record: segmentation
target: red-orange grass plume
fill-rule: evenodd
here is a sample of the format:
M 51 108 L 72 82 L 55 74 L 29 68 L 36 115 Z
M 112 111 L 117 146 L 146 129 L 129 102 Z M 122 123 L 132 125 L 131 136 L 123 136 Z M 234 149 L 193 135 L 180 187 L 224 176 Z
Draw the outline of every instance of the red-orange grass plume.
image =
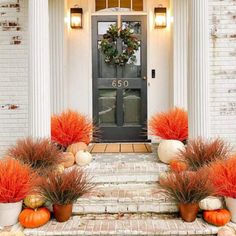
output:
M 150 134 L 156 136 L 157 136 L 163 139 L 168 139 L 168 140 L 172 139 L 182 141 L 184 141 L 188 139 L 188 116 L 187 112 L 183 109 L 179 108 L 174 108 L 166 112 L 159 113 L 155 115 L 150 119 L 149 126 Z
M 0 161 L 0 203 L 12 203 L 17 202 L 23 200 L 26 196 L 28 194 L 31 192 L 34 185 L 35 176 L 32 171 L 30 167 L 24 164 L 23 164 L 19 161 L 12 158 L 5 158 L 1 160 Z
M 234 156 L 226 160 L 222 160 L 215 162 L 211 165 L 212 170 L 209 175 L 215 187 L 216 187 L 217 193 L 219 196 L 223 196 L 227 197 L 236 198 L 236 155 L 234 155 Z
M 93 129 L 94 128 L 92 122 L 85 116 L 75 111 L 69 110 L 64 112 L 59 115 L 56 115 L 52 116 L 51 121 L 51 131 L 52 141 L 57 143 L 61 145 L 66 148 L 70 145 L 77 142 L 83 142 L 87 144 L 89 144 L 91 140 Z

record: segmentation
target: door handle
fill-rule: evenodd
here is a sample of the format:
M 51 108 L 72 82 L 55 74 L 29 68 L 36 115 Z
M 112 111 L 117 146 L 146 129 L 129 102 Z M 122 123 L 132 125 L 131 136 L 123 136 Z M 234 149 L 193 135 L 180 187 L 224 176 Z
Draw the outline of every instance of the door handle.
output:
M 145 76 L 144 75 L 143 80 L 147 80 L 147 77 Z

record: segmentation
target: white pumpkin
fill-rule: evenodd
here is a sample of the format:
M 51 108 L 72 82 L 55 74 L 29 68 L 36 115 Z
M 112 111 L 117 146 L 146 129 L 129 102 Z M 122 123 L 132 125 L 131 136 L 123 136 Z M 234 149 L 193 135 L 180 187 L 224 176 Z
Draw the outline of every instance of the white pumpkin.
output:
M 164 163 L 169 164 L 171 160 L 177 159 L 176 158 L 176 154 L 177 156 L 178 152 L 184 148 L 184 144 L 181 142 L 177 140 L 164 140 L 159 144 L 158 149 L 158 156 L 161 162 L 162 161 Z
M 86 150 L 82 150 L 77 152 L 75 157 L 76 163 L 80 166 L 84 166 L 89 164 L 92 160 L 93 159 L 91 154 L 87 151 Z
M 211 196 L 209 197 L 208 197 L 200 201 L 199 206 L 201 210 L 217 210 L 223 208 L 223 203 L 221 198 Z

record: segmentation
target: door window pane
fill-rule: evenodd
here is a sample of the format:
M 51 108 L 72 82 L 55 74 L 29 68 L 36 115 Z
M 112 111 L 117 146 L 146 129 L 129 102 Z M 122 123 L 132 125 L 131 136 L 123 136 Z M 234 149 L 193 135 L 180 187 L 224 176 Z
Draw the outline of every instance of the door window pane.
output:
M 116 66 L 112 65 L 109 64 L 105 62 L 105 55 L 101 52 L 100 47 L 100 43 L 102 42 L 98 41 L 98 70 L 99 78 L 115 78 L 117 73 L 116 72 Z
M 143 0 L 120 0 L 120 8 L 126 8 L 131 9 L 131 1 L 132 3 L 132 10 L 137 11 L 143 11 Z M 115 8 L 119 7 L 119 0 L 108 0 L 108 6 L 106 6 L 106 0 L 96 0 L 96 11 L 102 10 L 108 8 Z
M 132 29 L 134 34 L 141 34 L 141 22 L 137 21 L 123 21 L 122 24 L 122 29 L 127 28 L 128 28 Z
M 140 90 L 136 89 L 128 89 L 124 90 L 123 99 L 124 97 L 124 125 L 139 125 L 141 121 L 141 95 Z
M 111 22 L 111 21 L 109 22 L 98 22 L 98 35 L 102 35 L 106 34 L 107 31 L 111 25 L 115 25 L 118 23 L 114 22 Z
M 143 11 L 143 0 L 133 0 L 133 10 L 138 11 Z
M 120 0 L 120 7 L 123 8 L 129 8 L 130 10 L 131 6 L 131 0 Z
M 128 61 L 128 62 L 122 69 L 122 77 L 125 78 L 137 78 L 141 77 L 141 48 L 139 47 L 140 48 L 136 51 L 135 55 L 136 57 L 136 61 L 134 62 Z
M 117 93 L 116 95 L 116 90 L 110 89 L 102 89 L 104 90 L 99 90 L 99 124 L 108 124 L 115 125 L 116 123 L 116 99 Z
M 102 10 L 106 8 L 106 0 L 96 0 L 96 11 Z
M 119 7 L 119 0 L 108 0 L 108 8 L 112 8 Z

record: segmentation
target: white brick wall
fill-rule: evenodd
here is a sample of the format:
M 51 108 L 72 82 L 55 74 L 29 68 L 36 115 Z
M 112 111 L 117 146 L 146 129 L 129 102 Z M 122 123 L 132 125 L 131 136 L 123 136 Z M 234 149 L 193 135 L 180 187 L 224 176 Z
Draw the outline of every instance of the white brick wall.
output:
M 28 133 L 28 48 L 27 35 L 28 37 L 27 28 L 27 0 L 0 0 L 0 155 L 2 155 L 9 145 L 15 142 L 16 139 L 27 135 Z M 8 109 L 7 104 L 13 104 L 20 106 L 16 109 Z
M 0 0 L 0 151 L 0 155 L 12 143 L 18 138 L 28 135 L 28 50 L 27 17 L 27 0 Z M 209 20 L 211 32 L 210 41 L 210 74 L 211 78 L 210 83 L 211 97 L 210 95 L 211 123 L 211 127 L 212 135 L 224 137 L 236 146 L 236 0 L 209 0 L 210 5 L 209 10 Z M 19 105 L 19 109 L 8 110 L 1 107 L 7 104 L 15 104 Z M 17 23 L 17 26 L 5 27 L 8 23 Z M 19 38 L 19 44 L 16 43 Z M 16 44 L 13 45 L 14 39 Z
M 210 39 L 210 88 L 211 94 L 210 99 L 211 121 L 211 131 L 213 136 L 219 136 L 224 137 L 232 143 L 236 148 L 236 0 L 209 0 L 210 4 L 209 11 L 209 18 L 211 34 Z

